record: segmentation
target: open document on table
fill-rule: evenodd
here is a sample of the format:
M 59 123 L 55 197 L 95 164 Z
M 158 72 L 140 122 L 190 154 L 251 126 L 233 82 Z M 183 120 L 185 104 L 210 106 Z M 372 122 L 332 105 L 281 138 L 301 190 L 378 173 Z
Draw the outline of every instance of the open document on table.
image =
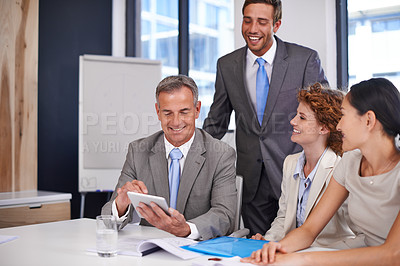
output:
M 145 240 L 132 237 L 127 237 L 118 240 L 118 255 L 139 256 L 143 256 L 151 253 L 160 249 L 163 249 L 168 252 L 184 260 L 196 258 L 202 256 L 201 254 L 180 248 L 180 247 L 193 244 L 198 242 L 187 238 L 174 237 L 168 238 L 161 238 L 149 239 Z M 91 252 L 96 252 L 96 248 L 92 248 L 87 250 Z

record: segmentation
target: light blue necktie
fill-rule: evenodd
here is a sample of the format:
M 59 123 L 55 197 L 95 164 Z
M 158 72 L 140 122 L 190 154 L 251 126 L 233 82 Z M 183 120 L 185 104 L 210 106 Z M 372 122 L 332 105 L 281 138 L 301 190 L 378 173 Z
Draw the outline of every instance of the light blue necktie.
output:
M 268 94 L 269 88 L 269 83 L 267 74 L 265 68 L 264 69 L 265 60 L 261 58 L 259 58 L 256 60 L 259 65 L 258 72 L 257 70 L 256 85 L 256 94 L 257 114 L 258 120 L 260 125 L 262 125 L 262 122 Z
M 169 155 L 171 159 L 171 162 L 169 170 L 169 179 L 170 201 L 170 207 L 176 209 L 177 197 L 179 187 L 180 177 L 180 166 L 179 161 L 182 157 L 183 155 L 179 149 L 177 148 L 173 148 L 175 149 L 172 149 Z

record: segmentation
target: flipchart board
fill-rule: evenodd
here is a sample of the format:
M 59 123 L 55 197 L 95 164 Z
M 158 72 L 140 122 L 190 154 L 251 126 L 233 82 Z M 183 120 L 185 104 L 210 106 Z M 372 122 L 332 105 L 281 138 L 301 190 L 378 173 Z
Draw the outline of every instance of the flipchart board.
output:
M 147 59 L 91 55 L 82 55 L 79 62 L 79 139 L 79 192 L 112 191 L 115 187 L 128 151 L 128 146 L 131 141 L 147 136 L 161 129 L 155 109 L 155 89 L 161 78 L 161 62 Z

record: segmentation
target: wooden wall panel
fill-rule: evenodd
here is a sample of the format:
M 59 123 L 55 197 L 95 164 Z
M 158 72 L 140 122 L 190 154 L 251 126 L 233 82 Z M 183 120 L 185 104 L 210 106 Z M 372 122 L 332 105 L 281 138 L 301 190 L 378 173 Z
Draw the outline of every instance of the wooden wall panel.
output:
M 0 66 L 1 71 L 0 106 L 0 192 L 37 189 L 37 91 L 38 35 L 38 0 L 20 0 L 16 1 L 0 0 Z
M 2 64 L 1 70 L 0 105 L 0 181 L 0 192 L 9 191 L 12 187 L 12 145 L 11 118 L 10 95 L 10 85 L 8 69 L 6 64 Z

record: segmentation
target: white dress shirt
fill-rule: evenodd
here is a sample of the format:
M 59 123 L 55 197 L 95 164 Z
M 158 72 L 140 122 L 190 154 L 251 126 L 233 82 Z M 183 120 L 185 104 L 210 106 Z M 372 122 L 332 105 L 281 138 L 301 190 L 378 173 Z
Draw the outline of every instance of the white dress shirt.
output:
M 259 65 L 256 61 L 259 57 L 254 54 L 250 49 L 248 49 L 246 59 L 246 71 L 245 75 L 247 87 L 251 101 L 255 109 L 257 109 L 256 98 L 256 83 L 257 73 Z M 273 43 L 270 49 L 261 57 L 266 61 L 264 65 L 268 78 L 270 84 L 271 82 L 271 78 L 273 66 L 273 60 L 274 60 L 277 48 L 277 44 L 275 39 L 273 36 Z
M 180 167 L 180 173 L 182 174 L 183 169 L 185 161 L 186 158 L 194 139 L 195 133 L 194 133 L 192 137 L 185 143 L 178 147 L 173 146 L 166 138 L 164 134 L 164 138 L 165 148 L 166 154 L 166 158 L 168 161 L 168 165 L 172 164 L 171 163 L 171 159 L 169 155 L 172 149 L 177 148 L 182 152 L 183 156 L 179 161 Z M 118 215 L 118 211 L 116 206 L 115 199 L 112 204 L 112 213 L 115 218 L 116 218 L 118 223 L 122 223 L 127 217 L 131 207 L 131 205 L 128 206 L 128 210 L 127 211 L 123 216 L 119 217 Z M 191 230 L 191 231 L 190 235 L 186 237 L 192 239 L 199 239 L 200 235 L 197 228 L 195 224 L 188 222 L 187 223 Z M 141 220 L 140 219 L 136 214 L 135 216 L 133 216 L 137 218 L 132 220 L 133 223 L 137 223 Z

